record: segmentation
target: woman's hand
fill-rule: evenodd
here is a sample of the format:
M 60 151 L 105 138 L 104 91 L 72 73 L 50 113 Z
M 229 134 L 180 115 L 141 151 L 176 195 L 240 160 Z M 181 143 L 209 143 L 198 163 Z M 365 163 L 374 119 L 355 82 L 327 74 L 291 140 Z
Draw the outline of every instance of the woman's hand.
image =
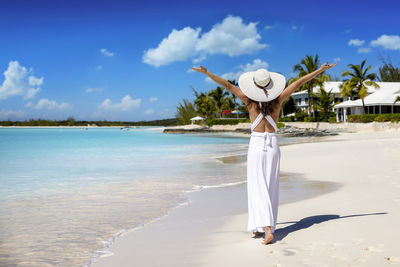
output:
M 329 65 L 327 61 L 326 63 L 322 64 L 320 68 L 319 69 L 323 71 L 325 71 L 337 65 L 336 63 L 331 64 Z
M 201 66 L 200 67 L 200 68 L 191 67 L 191 69 L 193 69 L 195 71 L 205 74 L 207 73 L 207 69 L 205 67 Z

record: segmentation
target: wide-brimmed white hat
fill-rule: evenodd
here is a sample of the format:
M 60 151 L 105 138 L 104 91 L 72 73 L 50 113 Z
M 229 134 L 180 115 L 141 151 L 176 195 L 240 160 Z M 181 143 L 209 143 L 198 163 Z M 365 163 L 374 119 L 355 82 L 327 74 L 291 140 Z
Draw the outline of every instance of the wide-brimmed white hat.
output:
M 257 71 L 247 72 L 241 75 L 238 82 L 240 88 L 243 93 L 248 97 L 253 100 L 261 102 L 267 102 L 272 100 L 276 98 L 281 94 L 284 89 L 286 84 L 286 80 L 284 76 L 278 73 L 270 72 L 265 69 L 258 69 Z

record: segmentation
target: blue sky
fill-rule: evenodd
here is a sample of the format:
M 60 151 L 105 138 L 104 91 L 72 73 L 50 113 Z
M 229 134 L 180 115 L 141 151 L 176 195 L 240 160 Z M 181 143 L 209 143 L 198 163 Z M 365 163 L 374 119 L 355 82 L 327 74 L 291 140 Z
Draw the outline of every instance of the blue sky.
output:
M 318 53 L 322 61 L 337 62 L 338 66 L 328 72 L 334 76 L 339 76 L 349 63 L 360 64 L 364 58 L 376 73 L 380 65 L 379 56 L 390 57 L 395 65 L 400 66 L 400 38 L 398 12 L 400 5 L 399 1 L 305 1 L 207 1 L 43 1 L 1 0 L 0 5 L 0 119 L 22 120 L 32 118 L 63 119 L 73 115 L 76 119 L 91 120 L 119 120 L 130 121 L 160 119 L 174 117 L 177 103 L 184 98 L 193 100 L 191 86 L 202 92 L 217 87 L 200 74 L 189 71 L 191 66 L 204 65 L 212 72 L 229 79 L 236 78 L 243 72 L 254 70 L 261 67 L 284 74 L 288 79 L 293 75 L 292 69 L 305 55 Z

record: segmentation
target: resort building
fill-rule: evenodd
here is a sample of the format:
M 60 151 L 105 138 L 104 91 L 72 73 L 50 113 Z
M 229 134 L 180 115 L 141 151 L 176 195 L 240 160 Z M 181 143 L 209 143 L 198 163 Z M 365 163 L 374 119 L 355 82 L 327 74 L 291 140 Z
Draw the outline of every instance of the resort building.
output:
M 400 113 L 400 102 L 396 102 L 393 106 L 396 97 L 400 96 L 400 82 L 377 82 L 380 88 L 376 88 L 369 86 L 367 86 L 368 95 L 364 99 L 364 104 L 366 108 L 366 114 Z M 324 82 L 323 86 L 324 90 L 328 92 L 332 89 L 331 93 L 334 94 L 334 103 L 339 103 L 331 110 L 336 113 L 336 121 L 338 122 L 342 121 L 347 122 L 347 116 L 351 114 L 363 114 L 362 105 L 362 99 L 355 99 L 351 100 L 346 96 L 340 99 L 340 94 L 341 88 L 339 87 L 342 82 L 332 81 L 328 82 Z M 292 96 L 296 105 L 296 106 L 304 110 L 308 107 L 308 95 L 306 90 L 292 93 Z M 315 86 L 312 91 L 318 95 L 319 90 L 319 86 Z

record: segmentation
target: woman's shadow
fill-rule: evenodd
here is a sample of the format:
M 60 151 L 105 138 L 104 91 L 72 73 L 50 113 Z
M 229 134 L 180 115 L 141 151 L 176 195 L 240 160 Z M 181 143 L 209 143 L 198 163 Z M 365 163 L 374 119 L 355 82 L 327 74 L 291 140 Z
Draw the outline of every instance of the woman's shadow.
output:
M 365 216 L 377 215 L 381 215 L 388 214 L 385 212 L 380 212 L 382 213 L 377 213 L 361 214 L 342 216 L 338 215 L 320 215 L 312 216 L 304 218 L 299 221 L 295 222 L 282 222 L 277 224 L 285 224 L 292 223 L 292 224 L 283 228 L 280 228 L 275 231 L 274 236 L 274 242 L 280 241 L 284 239 L 287 235 L 296 231 L 308 228 L 315 224 L 317 224 L 328 221 L 347 218 Z

